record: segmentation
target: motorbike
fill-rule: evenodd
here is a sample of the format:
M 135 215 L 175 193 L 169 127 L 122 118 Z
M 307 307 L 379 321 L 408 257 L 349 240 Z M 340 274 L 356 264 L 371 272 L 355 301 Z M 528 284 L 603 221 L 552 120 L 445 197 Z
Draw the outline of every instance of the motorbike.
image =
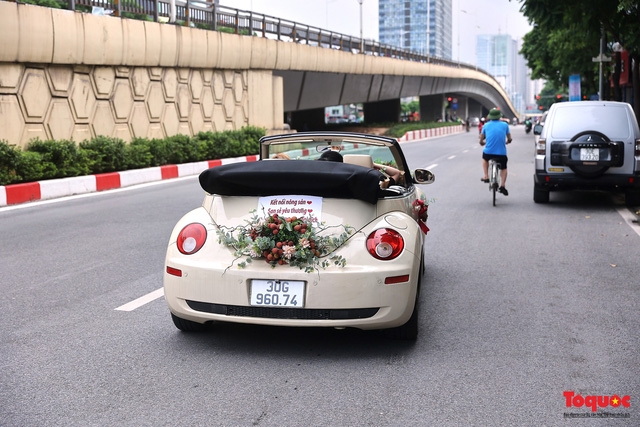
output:
M 525 122 L 525 131 L 528 135 L 529 134 L 532 128 L 532 122 L 528 120 L 526 121 Z

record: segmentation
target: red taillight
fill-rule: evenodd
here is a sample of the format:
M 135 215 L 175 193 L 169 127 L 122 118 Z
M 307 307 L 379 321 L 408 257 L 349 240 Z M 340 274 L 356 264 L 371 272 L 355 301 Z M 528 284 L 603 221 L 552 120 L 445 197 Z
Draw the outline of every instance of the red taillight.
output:
M 539 155 L 545 155 L 546 153 L 546 140 L 541 138 L 542 139 L 539 139 L 536 145 L 536 153 Z
M 385 228 L 376 230 L 369 235 L 366 242 L 367 249 L 372 256 L 380 260 L 390 260 L 396 258 L 402 251 L 404 247 L 404 241 L 400 233 L 399 233 L 394 230 Z
M 384 283 L 387 284 L 391 284 L 404 283 L 409 281 L 410 276 L 408 275 L 404 275 L 400 276 L 386 277 Z
M 207 236 L 207 232 L 204 226 L 198 223 L 193 223 L 184 227 L 179 233 L 176 244 L 179 250 L 182 254 L 188 255 L 196 253 L 205 243 Z
M 166 268 L 166 272 L 171 275 L 177 276 L 178 277 L 182 277 L 182 271 L 178 269 L 171 267 L 167 266 Z

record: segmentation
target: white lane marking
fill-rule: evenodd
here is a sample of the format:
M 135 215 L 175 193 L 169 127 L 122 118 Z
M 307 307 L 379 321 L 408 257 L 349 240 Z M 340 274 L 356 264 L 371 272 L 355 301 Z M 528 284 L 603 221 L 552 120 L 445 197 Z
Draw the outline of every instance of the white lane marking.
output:
M 164 292 L 163 287 L 134 300 L 119 307 L 114 310 L 122 311 L 132 311 L 163 296 Z
M 450 160 L 455 158 L 456 156 L 457 155 L 453 155 L 451 156 L 450 156 L 446 159 Z
M 438 164 L 433 164 L 431 165 L 426 167 L 425 169 L 432 169 L 438 166 Z
M 470 150 L 463 150 L 463 153 L 466 153 Z
M 625 207 L 618 207 L 617 210 L 618 212 L 633 231 L 640 236 L 640 225 L 636 216 Z

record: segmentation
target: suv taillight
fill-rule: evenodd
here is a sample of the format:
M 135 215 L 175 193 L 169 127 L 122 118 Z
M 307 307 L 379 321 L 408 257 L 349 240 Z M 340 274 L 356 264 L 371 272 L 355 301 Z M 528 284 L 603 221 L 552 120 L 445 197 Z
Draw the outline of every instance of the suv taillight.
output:
M 635 142 L 635 155 L 636 157 L 640 157 L 640 139 L 637 139 Z
M 547 140 L 540 138 L 536 144 L 536 153 L 539 155 L 545 155 L 546 151 L 546 141 Z M 637 144 L 636 147 L 637 149 Z

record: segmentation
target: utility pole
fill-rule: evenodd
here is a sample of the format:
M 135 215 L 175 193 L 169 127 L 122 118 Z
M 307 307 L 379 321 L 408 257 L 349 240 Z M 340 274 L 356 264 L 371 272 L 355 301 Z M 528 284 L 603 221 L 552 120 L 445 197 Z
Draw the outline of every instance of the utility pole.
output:
M 599 52 L 599 56 L 592 58 L 592 62 L 599 62 L 599 86 L 598 99 L 603 100 L 604 83 L 604 79 L 603 62 L 610 62 L 611 58 L 604 55 L 605 45 L 605 36 L 604 29 L 605 28 L 601 27 L 601 35 Z
M 363 4 L 363 0 L 358 0 L 358 2 L 360 6 L 360 49 L 361 53 L 364 53 L 364 49 L 363 30 L 363 9 L 362 11 Z
M 427 22 L 426 47 L 426 55 L 429 56 L 431 55 L 430 48 L 430 30 L 431 32 L 430 25 L 430 2 L 427 2 Z

